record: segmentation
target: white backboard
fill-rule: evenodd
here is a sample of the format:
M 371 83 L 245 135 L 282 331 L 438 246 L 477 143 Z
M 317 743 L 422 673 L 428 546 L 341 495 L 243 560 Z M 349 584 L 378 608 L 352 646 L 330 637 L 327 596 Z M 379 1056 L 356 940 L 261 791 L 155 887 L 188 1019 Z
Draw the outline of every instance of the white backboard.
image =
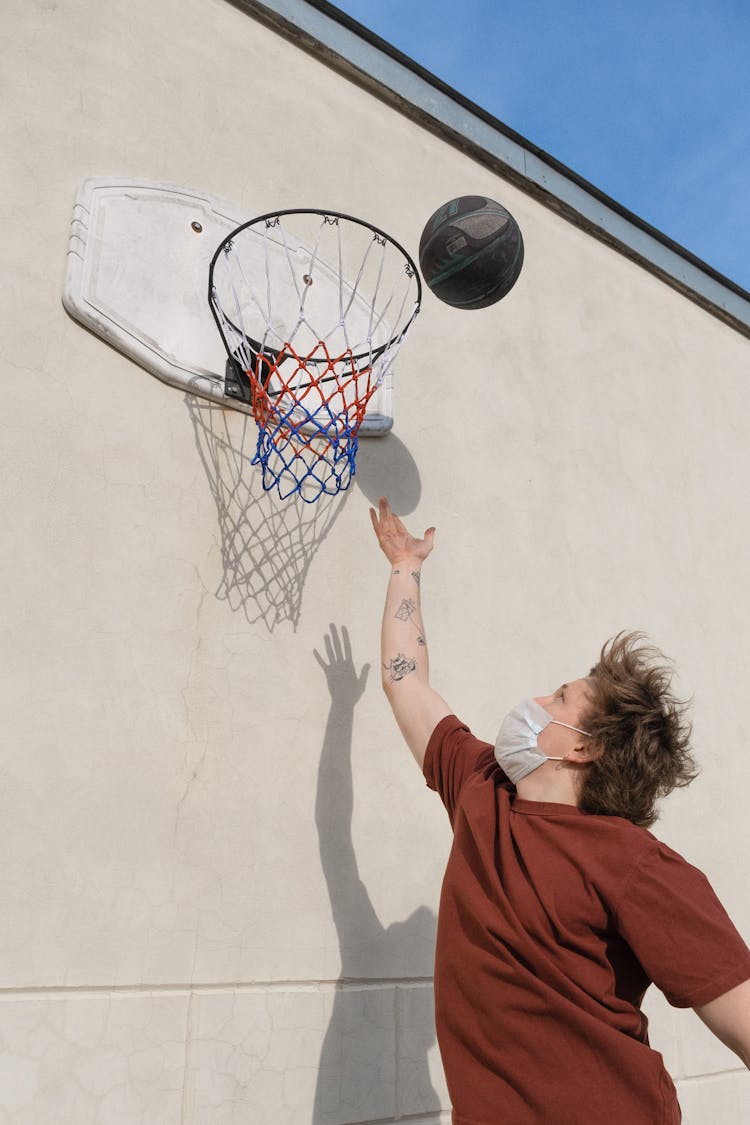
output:
M 235 409 L 249 411 L 251 407 L 225 393 L 226 352 L 208 303 L 208 274 L 212 255 L 238 225 L 254 217 L 235 205 L 189 188 L 163 183 L 109 177 L 85 179 L 77 193 L 73 213 L 63 296 L 64 308 L 75 319 L 164 382 Z M 392 375 L 389 371 L 372 399 L 359 434 L 373 436 L 386 433 L 392 428 Z

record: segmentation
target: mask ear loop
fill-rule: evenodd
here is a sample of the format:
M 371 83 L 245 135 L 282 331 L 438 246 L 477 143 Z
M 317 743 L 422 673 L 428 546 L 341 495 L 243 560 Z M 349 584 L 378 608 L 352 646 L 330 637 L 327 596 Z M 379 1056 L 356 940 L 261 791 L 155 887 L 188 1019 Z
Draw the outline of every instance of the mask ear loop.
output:
M 550 721 L 550 725 L 559 725 L 588 737 L 592 737 L 590 733 L 585 731 L 580 728 L 571 725 L 557 720 L 551 719 Z
M 588 737 L 592 737 L 590 733 L 571 725 L 552 719 L 550 724 L 559 725 Z M 569 756 L 569 751 L 564 757 L 558 760 L 558 764 L 555 768 L 556 772 L 563 768 Z

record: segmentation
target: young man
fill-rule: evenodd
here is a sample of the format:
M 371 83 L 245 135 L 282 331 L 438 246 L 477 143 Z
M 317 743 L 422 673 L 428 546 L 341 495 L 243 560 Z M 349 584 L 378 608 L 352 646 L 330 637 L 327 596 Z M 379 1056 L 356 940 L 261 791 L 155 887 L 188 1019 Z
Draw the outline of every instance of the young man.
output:
M 591 674 L 563 685 L 554 694 L 522 702 L 503 721 L 495 748 L 474 738 L 429 683 L 427 648 L 420 607 L 421 568 L 433 547 L 434 527 L 417 540 L 382 500 L 371 516 L 377 540 L 391 565 L 382 629 L 383 685 L 400 728 L 429 785 L 441 794 L 455 834 L 442 889 L 436 951 L 435 992 L 437 1032 L 456 1125 L 677 1125 L 681 1117 L 674 1087 L 657 1052 L 650 1048 L 640 1002 L 653 981 L 676 1007 L 693 1007 L 710 1029 L 750 1067 L 750 954 L 703 875 L 646 830 L 655 818 L 655 800 L 695 776 L 682 709 L 669 692 L 669 673 L 637 635 L 622 635 L 606 646 Z

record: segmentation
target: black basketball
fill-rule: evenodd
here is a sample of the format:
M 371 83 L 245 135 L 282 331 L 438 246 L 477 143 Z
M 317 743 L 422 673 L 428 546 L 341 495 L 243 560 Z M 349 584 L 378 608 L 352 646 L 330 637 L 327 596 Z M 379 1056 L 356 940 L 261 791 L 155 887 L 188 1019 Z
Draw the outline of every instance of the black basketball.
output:
M 420 268 L 427 286 L 443 302 L 460 309 L 481 309 L 498 301 L 510 291 L 520 274 L 524 257 L 523 239 L 517 223 L 508 210 L 499 203 L 481 196 L 463 196 L 444 203 L 429 219 L 422 234 L 419 247 Z

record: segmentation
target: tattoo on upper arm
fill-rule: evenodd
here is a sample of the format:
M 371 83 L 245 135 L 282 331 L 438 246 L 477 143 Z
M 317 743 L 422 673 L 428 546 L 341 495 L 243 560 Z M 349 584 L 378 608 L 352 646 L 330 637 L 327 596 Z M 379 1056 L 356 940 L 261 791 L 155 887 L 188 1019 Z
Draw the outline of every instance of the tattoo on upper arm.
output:
M 394 616 L 398 619 L 404 621 L 410 621 L 417 608 L 416 604 L 411 598 L 404 598 Z
M 416 661 L 410 658 L 406 657 L 403 653 L 399 653 L 386 664 L 382 665 L 390 674 L 390 678 L 393 682 L 401 680 L 416 669 Z
M 418 644 L 421 646 L 426 646 L 426 641 L 423 635 L 420 634 L 417 639 Z

